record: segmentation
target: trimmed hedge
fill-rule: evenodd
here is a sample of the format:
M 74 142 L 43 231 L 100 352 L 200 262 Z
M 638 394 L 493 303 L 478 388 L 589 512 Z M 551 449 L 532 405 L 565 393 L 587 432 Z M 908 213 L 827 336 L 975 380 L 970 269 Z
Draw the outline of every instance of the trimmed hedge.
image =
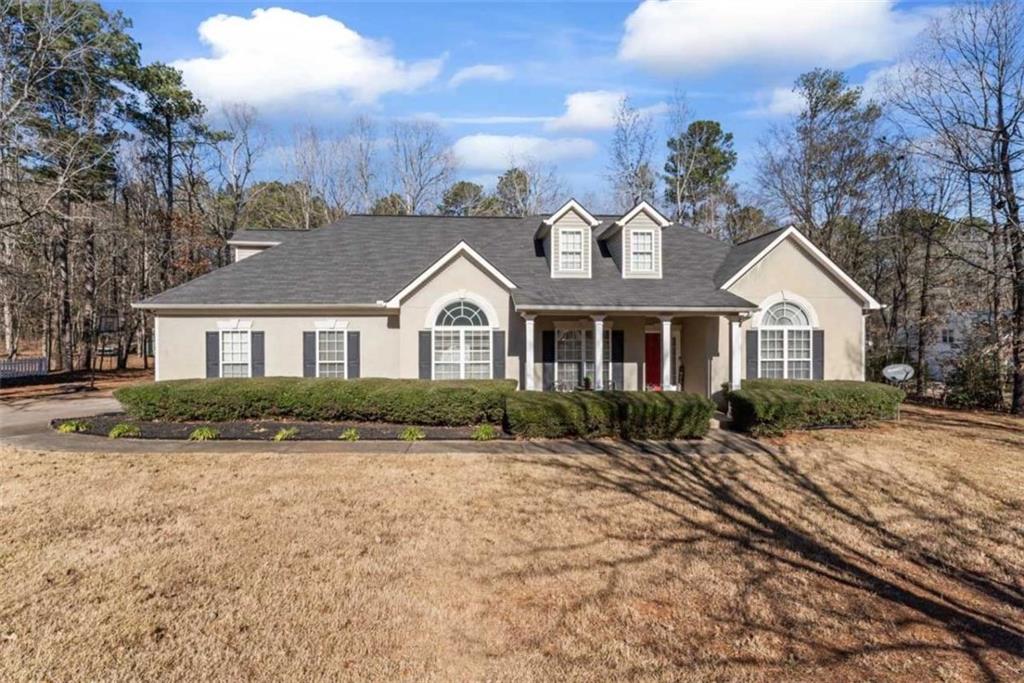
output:
M 700 395 L 671 392 L 642 392 L 611 391 L 559 393 L 537 392 L 517 392 L 507 398 L 506 427 L 514 435 L 525 438 L 584 438 L 617 437 L 627 439 L 668 439 L 701 437 L 707 433 L 714 406 L 710 400 Z
M 506 398 L 515 391 L 515 380 L 443 381 L 378 379 L 279 378 L 184 380 L 148 383 L 117 389 L 114 394 L 129 415 L 140 420 L 221 422 L 248 419 L 291 419 L 305 421 L 369 421 L 442 426 L 462 426 L 483 423 L 500 423 L 504 416 Z
M 882 384 L 852 381 L 790 380 L 748 380 L 743 382 L 742 389 L 728 393 L 733 425 L 738 429 L 758 435 L 777 435 L 791 430 L 830 426 L 849 426 L 871 421 L 895 418 L 900 404 L 905 398 L 905 393 L 898 388 Z

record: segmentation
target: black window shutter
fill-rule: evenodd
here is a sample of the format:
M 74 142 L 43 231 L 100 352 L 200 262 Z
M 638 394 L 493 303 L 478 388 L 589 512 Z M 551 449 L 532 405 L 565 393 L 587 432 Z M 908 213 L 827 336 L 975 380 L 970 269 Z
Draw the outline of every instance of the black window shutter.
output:
M 816 380 L 820 380 L 824 379 L 824 330 L 813 330 L 812 335 L 812 378 Z
M 432 360 L 431 356 L 432 346 L 432 334 L 430 330 L 421 330 L 419 333 L 419 379 L 432 379 Z
M 542 361 L 543 365 L 542 380 L 542 386 L 544 390 L 551 391 L 555 389 L 555 332 L 552 330 L 542 331 Z
M 758 369 L 759 339 L 757 330 L 748 330 L 746 333 L 746 379 L 758 379 Z
M 624 330 L 613 330 L 611 333 L 611 342 L 612 380 L 613 386 L 609 388 L 616 390 L 624 390 Z
M 346 337 L 347 347 L 346 351 L 347 359 L 347 378 L 352 379 L 360 377 L 360 332 L 356 331 L 348 331 Z
M 316 331 L 305 331 L 303 334 L 303 377 L 316 377 Z
M 261 377 L 265 376 L 265 356 L 264 335 L 264 331 L 253 331 L 251 334 L 251 361 L 252 377 Z
M 505 374 L 506 352 L 505 332 L 501 330 L 495 330 L 493 333 L 492 358 L 493 379 L 505 379 Z
M 219 332 L 215 331 L 208 331 L 206 334 L 206 378 L 218 378 L 220 373 L 219 366 Z

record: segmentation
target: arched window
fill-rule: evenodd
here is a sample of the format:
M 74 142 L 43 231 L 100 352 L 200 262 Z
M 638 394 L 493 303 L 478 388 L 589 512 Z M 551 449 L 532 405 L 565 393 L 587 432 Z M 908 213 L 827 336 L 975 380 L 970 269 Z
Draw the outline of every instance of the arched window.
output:
M 463 298 L 444 307 L 436 318 L 433 331 L 433 379 L 490 379 L 492 375 L 492 334 L 486 314 L 475 304 Z
M 768 378 L 803 379 L 812 379 L 812 331 L 809 317 L 803 308 L 789 301 L 783 301 L 772 306 L 763 315 L 759 332 L 759 377 Z

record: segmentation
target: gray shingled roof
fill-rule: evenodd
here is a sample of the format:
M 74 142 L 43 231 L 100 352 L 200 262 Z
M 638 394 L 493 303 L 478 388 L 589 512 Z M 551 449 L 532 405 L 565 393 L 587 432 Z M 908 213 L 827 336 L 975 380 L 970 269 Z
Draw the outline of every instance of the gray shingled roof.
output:
M 718 288 L 714 276 L 730 253 L 730 245 L 676 224 L 663 230 L 663 279 L 623 279 L 611 256 L 603 256 L 596 241 L 592 244 L 593 262 L 591 279 L 551 279 L 548 260 L 537 251 L 533 235 L 541 218 L 401 216 L 351 216 L 333 225 L 291 235 L 279 245 L 147 299 L 144 304 L 224 305 L 245 304 L 366 305 L 391 298 L 462 240 L 518 286 L 511 294 L 518 307 L 540 306 L 753 308 L 755 304 Z M 600 234 L 606 223 L 593 229 L 592 235 Z
M 241 229 L 236 231 L 228 242 L 281 242 L 294 236 L 304 234 L 310 231 L 295 229 Z
M 732 247 L 724 260 L 717 269 L 714 280 L 716 285 L 720 286 L 726 282 L 771 243 L 785 228 L 780 228 L 736 244 Z

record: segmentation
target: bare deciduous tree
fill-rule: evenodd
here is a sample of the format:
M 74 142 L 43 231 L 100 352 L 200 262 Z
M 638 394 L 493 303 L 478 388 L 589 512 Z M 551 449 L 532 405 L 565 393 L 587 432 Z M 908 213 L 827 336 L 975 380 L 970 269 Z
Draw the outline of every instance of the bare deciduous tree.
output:
M 650 115 L 637 109 L 626 96 L 620 100 L 615 116 L 615 125 L 612 137 L 608 172 L 616 202 L 620 210 L 627 211 L 641 201 L 655 203 L 655 175 L 651 165 L 654 144 L 653 121 Z
M 392 124 L 390 146 L 391 161 L 390 166 L 396 188 L 410 213 L 414 214 L 433 210 L 439 202 L 442 195 L 455 173 L 456 163 L 448 141 L 436 123 L 427 121 L 400 121 Z

